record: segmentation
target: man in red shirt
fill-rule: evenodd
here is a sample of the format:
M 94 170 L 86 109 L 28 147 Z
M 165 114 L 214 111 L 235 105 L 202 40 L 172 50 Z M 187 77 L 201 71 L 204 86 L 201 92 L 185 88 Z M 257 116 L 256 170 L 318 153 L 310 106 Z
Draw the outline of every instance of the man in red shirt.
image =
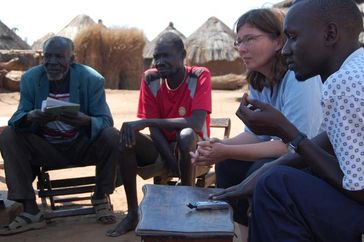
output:
M 171 32 L 167 32 L 158 39 L 154 52 L 155 67 L 146 71 L 141 84 L 138 110 L 137 114 L 140 120 L 123 123 L 120 133 L 120 140 L 122 153 L 120 166 L 127 198 L 128 214 L 114 229 L 107 232 L 108 236 L 118 236 L 134 229 L 138 221 L 138 206 L 136 184 L 137 166 L 142 166 L 154 163 L 157 159 L 162 158 L 171 173 L 180 175 L 182 185 L 195 185 L 195 173 L 190 160 L 189 152 L 195 150 L 197 141 L 209 137 L 209 128 L 211 108 L 211 77 L 209 72 L 206 68 L 185 66 L 184 61 L 186 54 L 182 40 L 179 36 Z M 138 132 L 148 126 L 151 135 L 146 135 Z

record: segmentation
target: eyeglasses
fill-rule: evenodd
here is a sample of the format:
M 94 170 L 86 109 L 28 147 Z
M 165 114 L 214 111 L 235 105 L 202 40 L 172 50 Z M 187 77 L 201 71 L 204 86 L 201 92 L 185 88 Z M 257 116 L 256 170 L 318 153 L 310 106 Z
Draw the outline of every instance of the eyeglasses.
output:
M 235 48 L 239 48 L 241 45 L 242 44 L 247 47 L 254 43 L 260 38 L 267 35 L 262 34 L 258 34 L 256 35 L 247 35 L 240 39 L 239 38 L 234 41 L 234 46 Z

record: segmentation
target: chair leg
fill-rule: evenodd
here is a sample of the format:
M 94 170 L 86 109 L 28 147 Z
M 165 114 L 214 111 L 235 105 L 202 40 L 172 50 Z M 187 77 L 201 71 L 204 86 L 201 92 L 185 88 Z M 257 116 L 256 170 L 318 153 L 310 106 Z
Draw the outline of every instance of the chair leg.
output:
M 44 177 L 44 173 L 41 169 L 38 175 L 38 189 L 40 194 L 44 194 L 45 190 L 45 186 L 43 185 L 47 182 L 46 181 Z M 48 206 L 46 198 L 47 197 L 41 196 L 41 201 L 43 208 L 47 208 Z
M 49 174 L 48 172 L 44 172 L 44 178 L 47 188 L 48 192 L 52 191 L 52 188 Z M 49 198 L 51 205 L 51 209 L 54 210 L 56 209 L 54 200 L 53 195 L 50 195 Z

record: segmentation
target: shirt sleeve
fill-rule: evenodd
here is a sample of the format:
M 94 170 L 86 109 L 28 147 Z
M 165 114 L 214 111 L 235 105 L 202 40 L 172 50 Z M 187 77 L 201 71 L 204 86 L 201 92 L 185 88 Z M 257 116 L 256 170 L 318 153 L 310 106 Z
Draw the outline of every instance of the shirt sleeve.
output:
M 160 114 L 159 105 L 157 105 L 157 101 L 153 94 L 149 88 L 144 78 L 141 82 L 141 84 L 139 96 L 139 101 L 138 106 L 137 117 L 142 118 L 160 118 Z
M 321 92 L 322 83 L 320 78 L 317 76 L 304 81 L 297 81 L 295 77 L 293 72 L 291 72 L 284 84 L 286 85 L 282 94 L 282 107 L 281 111 L 289 121 L 297 127 L 300 131 L 304 133 L 310 138 L 314 137 L 318 134 L 322 121 Z
M 325 115 L 324 121 L 327 133 L 336 155 L 344 175 L 342 183 L 343 187 L 348 190 L 360 190 L 364 189 L 364 165 L 361 160 L 364 156 L 364 106 L 364 99 L 352 96 L 332 96 L 329 98 L 323 100 L 323 104 Z
M 212 110 L 212 104 L 211 89 L 212 91 L 211 77 L 210 73 L 205 67 L 204 70 L 199 77 L 197 84 L 196 91 L 196 92 L 193 99 L 192 108 L 191 110 L 204 110 L 208 113 L 210 114 Z
M 275 137 L 267 135 L 257 135 L 253 132 L 245 125 L 244 130 L 244 132 L 247 132 L 251 134 L 256 136 L 258 140 L 259 139 L 262 142 L 268 141 L 274 139 L 274 140 L 278 140 L 280 139 L 279 137 Z M 254 89 L 250 84 L 249 87 L 249 95 L 251 99 L 255 99 L 261 101 L 258 95 L 258 91 Z

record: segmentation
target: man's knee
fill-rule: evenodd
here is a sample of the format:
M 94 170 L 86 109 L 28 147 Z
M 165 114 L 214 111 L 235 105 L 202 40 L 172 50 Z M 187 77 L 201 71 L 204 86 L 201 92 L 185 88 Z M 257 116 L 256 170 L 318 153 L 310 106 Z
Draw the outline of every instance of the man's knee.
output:
M 16 138 L 16 133 L 14 129 L 12 127 L 8 126 L 7 126 L 0 135 L 0 148 L 8 146 L 10 144 L 14 143 Z
M 296 177 L 295 173 L 297 169 L 284 166 L 278 166 L 272 168 L 268 171 L 258 180 L 255 192 L 259 194 L 263 192 L 263 193 L 267 193 L 266 192 L 275 194 L 280 193 L 287 190 L 287 184 L 292 184 L 296 182 Z
M 110 127 L 103 129 L 99 137 L 100 143 L 101 141 L 103 145 L 104 144 L 110 147 L 117 147 L 119 144 L 119 131 L 113 127 Z
M 178 136 L 177 137 L 178 140 L 177 141 L 179 145 L 180 150 L 183 152 L 187 152 L 196 147 L 197 139 L 197 135 L 195 131 L 191 128 L 185 128 L 180 131 Z

